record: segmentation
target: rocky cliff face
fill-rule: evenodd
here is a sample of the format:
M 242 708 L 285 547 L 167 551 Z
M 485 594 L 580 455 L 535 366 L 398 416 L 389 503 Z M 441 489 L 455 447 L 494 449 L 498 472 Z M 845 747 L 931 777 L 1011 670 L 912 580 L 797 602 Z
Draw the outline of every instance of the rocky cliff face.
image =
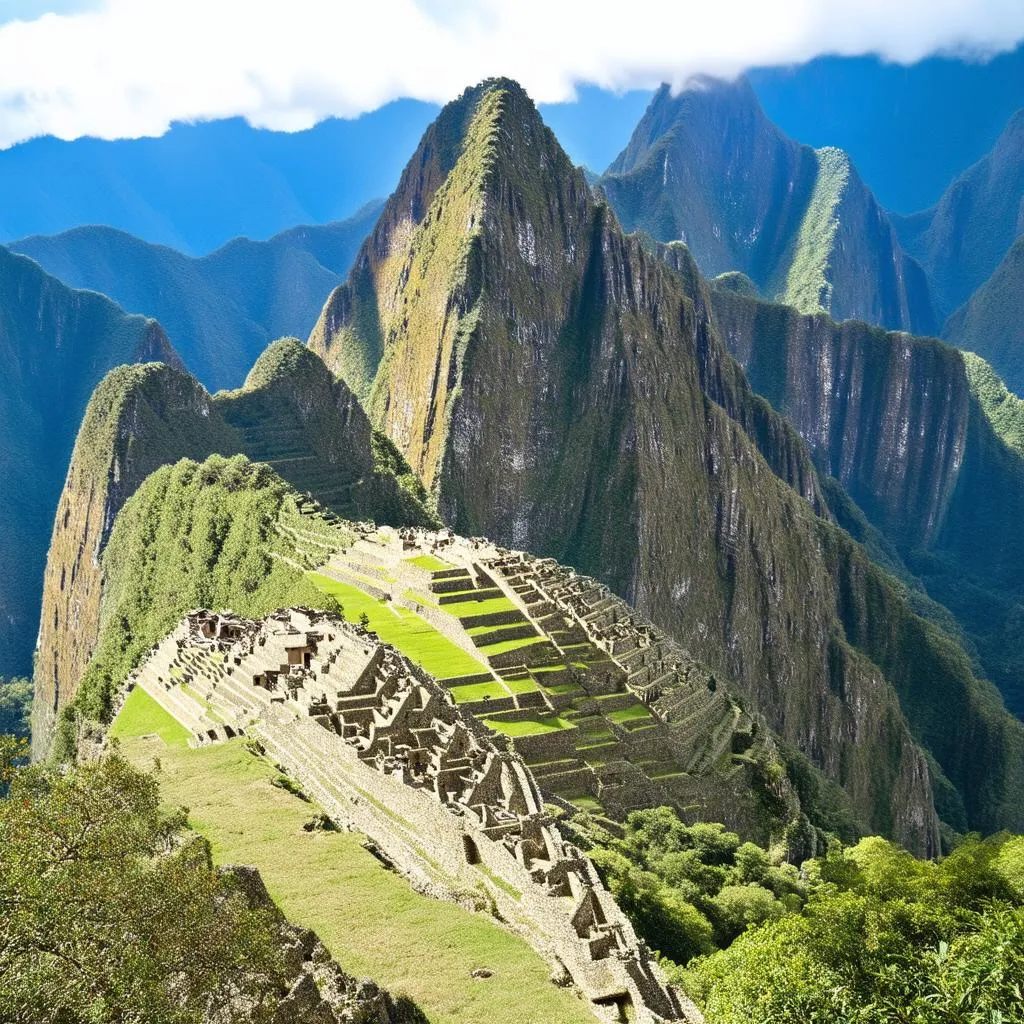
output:
M 895 583 L 860 555 L 850 539 L 814 512 L 827 510 L 805 447 L 762 399 L 752 395 L 740 369 L 724 352 L 708 310 L 689 293 L 688 279 L 620 230 L 611 211 L 593 198 L 518 86 L 497 81 L 465 95 L 473 104 L 459 160 L 414 224 L 396 232 L 385 225 L 373 236 L 409 286 L 381 299 L 381 308 L 410 310 L 390 323 L 371 396 L 372 415 L 429 483 L 443 517 L 455 529 L 557 557 L 603 580 L 734 682 L 747 701 L 850 792 L 865 819 L 922 851 L 936 844 L 931 771 L 899 704 L 916 683 L 908 667 L 917 655 L 974 714 L 967 728 L 985 732 L 972 701 L 977 684 L 963 655 L 949 663 L 941 655 L 951 643 L 910 612 Z M 312 342 L 337 356 L 358 343 L 350 320 L 332 334 L 329 308 Z M 1004 822 L 1005 804 L 988 797 L 970 808 L 971 822 Z M 417 269 L 422 252 L 458 253 L 445 282 L 435 266 Z M 1000 793 L 1020 792 L 1019 765 L 1003 771 Z M 898 612 L 905 627 L 886 647 L 882 626 Z M 399 189 L 389 208 L 414 208 Z M 962 770 L 949 787 L 955 793 L 969 781 Z
M 599 182 L 626 230 L 643 230 L 661 242 L 685 241 L 703 273 L 710 276 L 736 270 L 748 276 L 764 293 L 808 312 L 824 310 L 838 319 L 854 318 L 919 333 L 933 332 L 936 326 L 926 283 L 920 267 L 903 253 L 891 223 L 842 151 L 834 149 L 813 150 L 787 138 L 765 117 L 749 84 L 701 78 L 692 81 L 675 97 L 666 85 L 659 90 L 626 149 Z
M 0 363 L 5 368 L 0 394 L 0 477 L 3 493 L 0 517 L 0 675 L 29 675 L 37 629 L 46 547 L 75 436 L 93 388 L 110 368 L 122 363 L 157 359 L 176 364 L 177 358 L 161 328 L 153 321 L 127 314 L 101 295 L 69 289 L 42 271 L 36 263 L 0 248 Z
M 886 535 L 936 599 L 951 608 L 976 646 L 987 673 L 997 681 L 1014 709 L 1024 708 L 1024 666 L 1009 663 L 1005 649 L 1015 647 L 1024 552 L 1017 525 L 1023 513 L 1024 461 L 1004 444 L 976 395 L 959 352 L 937 341 L 887 333 L 859 323 L 838 324 L 823 316 L 811 317 L 726 291 L 710 292 L 716 325 L 729 348 L 746 369 L 755 388 L 791 421 L 809 446 L 820 469 L 839 480 L 872 522 Z
M 48 752 L 60 710 L 72 697 L 90 659 L 99 630 L 102 578 L 100 558 L 119 509 L 149 474 L 159 466 L 185 457 L 202 458 L 209 452 L 237 446 L 233 433 L 212 411 L 210 397 L 187 372 L 158 363 L 116 368 L 101 382 L 91 400 L 77 440 L 65 486 L 59 502 L 45 572 L 33 704 L 33 750 L 38 757 Z
M 58 713 L 74 696 L 98 637 L 102 580 L 100 560 L 116 515 L 140 485 L 157 468 L 185 458 L 201 460 L 212 454 L 244 454 L 273 465 L 290 484 L 339 514 L 401 525 L 428 525 L 434 520 L 424 507 L 422 489 L 387 441 L 375 435 L 366 416 L 346 386 L 330 374 L 319 359 L 297 341 L 285 339 L 271 346 L 251 371 L 244 388 L 212 397 L 187 372 L 160 364 L 116 368 L 99 384 L 85 415 L 57 512 L 45 574 L 33 721 L 33 749 L 40 755 L 49 750 Z
M 910 217 L 896 219 L 896 226 L 907 250 L 917 258 L 928 274 L 937 304 L 943 315 L 947 315 L 969 299 L 971 295 L 995 270 L 1017 237 L 1024 233 L 1024 109 L 1012 117 L 992 150 L 953 182 L 935 207 Z

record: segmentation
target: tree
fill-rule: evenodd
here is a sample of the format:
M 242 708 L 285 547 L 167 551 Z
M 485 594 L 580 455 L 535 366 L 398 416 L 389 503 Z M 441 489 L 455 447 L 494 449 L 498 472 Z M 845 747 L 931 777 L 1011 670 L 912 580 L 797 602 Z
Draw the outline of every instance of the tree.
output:
M 30 736 L 30 720 L 33 691 L 30 679 L 16 677 L 7 679 L 0 677 L 0 733 L 26 737 Z
M 45 1020 L 68 1024 L 199 1024 L 215 1006 L 220 1020 L 258 1022 L 269 1018 L 285 977 L 272 911 L 252 908 L 231 878 L 214 870 L 206 842 L 185 829 L 185 813 L 161 811 L 156 781 L 115 755 L 65 772 L 31 767 L 14 771 L 9 796 L 0 807 L 0 1019 L 15 1024 Z

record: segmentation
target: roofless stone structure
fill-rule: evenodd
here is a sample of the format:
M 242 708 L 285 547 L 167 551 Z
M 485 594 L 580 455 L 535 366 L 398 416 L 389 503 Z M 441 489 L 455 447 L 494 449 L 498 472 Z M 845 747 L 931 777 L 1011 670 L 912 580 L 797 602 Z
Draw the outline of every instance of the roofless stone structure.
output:
M 701 1020 L 699 1011 L 670 985 L 599 878 L 591 861 L 562 838 L 529 769 L 506 741 L 456 705 L 448 691 L 415 665 L 365 631 L 320 612 L 294 608 L 258 621 L 200 611 L 189 614 L 130 677 L 191 731 L 196 745 L 246 735 L 256 739 L 334 819 L 367 834 L 385 857 L 422 892 L 493 908 L 588 999 L 598 1020 L 649 1023 Z

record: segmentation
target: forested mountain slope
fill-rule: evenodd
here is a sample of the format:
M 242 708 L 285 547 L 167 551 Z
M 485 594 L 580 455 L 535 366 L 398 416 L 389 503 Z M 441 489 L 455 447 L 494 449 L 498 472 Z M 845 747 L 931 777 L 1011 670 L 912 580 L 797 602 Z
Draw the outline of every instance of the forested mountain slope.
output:
M 48 537 L 75 436 L 92 390 L 106 372 L 117 364 L 158 359 L 177 366 L 181 364 L 159 325 L 141 316 L 130 316 L 102 295 L 70 289 L 43 272 L 35 262 L 0 249 L 0 361 L 4 367 L 0 398 L 0 538 L 0 676 L 29 674 L 36 636 Z

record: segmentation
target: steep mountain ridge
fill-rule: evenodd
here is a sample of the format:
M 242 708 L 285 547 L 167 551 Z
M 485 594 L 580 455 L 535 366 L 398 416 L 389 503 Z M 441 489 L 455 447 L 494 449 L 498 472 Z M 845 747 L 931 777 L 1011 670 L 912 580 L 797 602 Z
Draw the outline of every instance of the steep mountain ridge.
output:
M 734 83 L 699 76 L 674 97 L 667 84 L 657 92 L 629 144 L 599 182 L 626 231 L 641 229 L 662 243 L 681 239 L 689 246 L 703 274 L 710 276 L 736 270 L 750 277 L 763 293 L 810 312 L 822 309 L 838 319 L 855 318 L 917 333 L 932 333 L 936 326 L 924 273 L 902 250 L 890 221 L 843 152 L 832 147 L 815 151 L 788 138 L 765 117 L 753 90 L 744 78 Z
M 1006 649 L 1014 647 L 1024 549 L 1016 524 L 1024 513 L 1024 460 L 1005 446 L 981 404 L 961 353 L 935 340 L 888 333 L 857 322 L 838 324 L 824 316 L 807 316 L 785 306 L 769 304 L 728 291 L 712 288 L 706 298 L 721 336 L 749 374 L 752 385 L 790 420 L 810 447 L 820 471 L 836 478 L 924 583 L 931 596 L 952 610 L 976 645 L 987 673 L 996 680 L 1017 714 L 1024 712 L 1024 666 L 1011 664 Z
M 969 663 L 947 638 L 909 612 L 899 588 L 814 510 L 827 511 L 806 447 L 747 383 L 677 275 L 635 238 L 624 236 L 609 209 L 595 200 L 517 85 L 497 80 L 465 93 L 449 117 L 465 127 L 461 155 L 443 185 L 417 190 L 424 144 L 387 209 L 420 212 L 420 219 L 382 219 L 350 280 L 330 302 L 310 344 L 338 362 L 384 343 L 368 405 L 374 422 L 386 431 L 433 492 L 441 515 L 455 530 L 556 557 L 605 582 L 736 684 L 739 692 L 784 736 L 845 786 L 872 827 L 892 831 L 917 850 L 935 843 L 931 770 L 913 739 L 928 724 L 914 688 L 927 685 L 909 656 L 912 647 L 964 710 L 965 730 L 984 735 L 1002 769 L 1000 779 L 982 794 L 982 768 L 962 754 L 959 736 L 941 748 L 937 763 L 953 772 L 952 786 L 939 779 L 947 822 L 1010 821 L 1021 782 L 1014 723 L 1002 712 L 983 716 Z M 334 313 L 352 307 L 360 267 L 385 252 L 398 290 L 362 292 L 364 320 L 386 326 L 369 345 L 359 334 L 358 318 Z M 907 728 L 896 691 L 920 717 Z
M 5 369 L 0 395 L 0 479 L 4 483 L 0 512 L 0 676 L 29 675 L 36 636 L 47 541 L 76 432 L 94 386 L 111 367 L 123 363 L 156 359 L 181 365 L 160 325 L 141 316 L 130 316 L 102 295 L 70 289 L 43 272 L 35 262 L 0 249 L 0 361 Z
M 154 245 L 116 229 L 99 226 L 77 228 L 56 236 L 34 236 L 10 244 L 9 249 L 35 259 L 45 270 L 68 285 L 105 293 L 124 308 L 156 318 L 164 327 L 186 365 L 211 391 L 239 386 L 249 368 L 271 340 L 284 336 L 307 335 L 319 316 L 325 296 L 344 278 L 361 243 L 375 222 L 381 204 L 373 202 L 350 219 L 327 225 L 294 227 L 262 243 L 239 237 L 198 260 L 161 245 Z
M 157 363 L 115 369 L 98 385 L 83 419 L 55 520 L 45 574 L 33 715 L 33 744 L 39 754 L 49 750 L 60 711 L 73 697 L 90 658 L 98 635 L 102 581 L 101 556 L 117 513 L 148 476 L 158 468 L 185 459 L 201 460 L 210 455 L 251 454 L 273 466 L 290 484 L 350 518 L 374 518 L 399 525 L 433 522 L 422 501 L 422 490 L 387 440 L 377 437 L 348 388 L 331 375 L 316 356 L 293 338 L 272 344 L 256 364 L 242 389 L 212 396 L 185 370 Z
M 936 206 L 905 218 L 895 218 L 895 225 L 906 249 L 917 258 L 930 277 L 937 305 L 944 316 L 950 314 L 969 299 L 972 294 L 995 270 L 1017 237 L 1024 233 L 1024 112 L 1023 108 L 1011 117 L 992 150 L 952 182 Z
M 966 303 L 950 315 L 942 329 L 943 339 L 963 350 L 976 353 L 992 364 L 1012 391 L 1018 394 L 1024 393 L 1024 236 L 1012 245 L 992 274 L 971 296 Z

